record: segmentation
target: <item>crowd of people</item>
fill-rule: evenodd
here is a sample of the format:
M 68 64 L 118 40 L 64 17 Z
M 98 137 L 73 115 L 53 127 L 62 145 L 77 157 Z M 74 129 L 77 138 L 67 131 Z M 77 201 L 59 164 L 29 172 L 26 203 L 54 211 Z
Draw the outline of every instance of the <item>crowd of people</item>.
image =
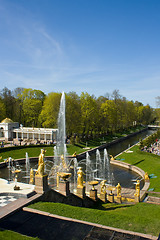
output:
M 35 145 L 44 145 L 42 144 L 50 145 L 55 144 L 55 141 L 46 140 L 48 141 L 43 140 L 39 141 L 40 140 L 28 140 L 14 139 L 16 140 L 5 142 L 6 141 L 2 141 L 0 142 L 0 146 L 1 148 L 5 147 L 16 146 L 20 146 Z
M 153 145 L 152 143 L 150 147 L 144 146 L 144 148 L 142 150 L 147 152 L 155 154 L 160 156 L 160 139 L 156 139 L 156 141 Z

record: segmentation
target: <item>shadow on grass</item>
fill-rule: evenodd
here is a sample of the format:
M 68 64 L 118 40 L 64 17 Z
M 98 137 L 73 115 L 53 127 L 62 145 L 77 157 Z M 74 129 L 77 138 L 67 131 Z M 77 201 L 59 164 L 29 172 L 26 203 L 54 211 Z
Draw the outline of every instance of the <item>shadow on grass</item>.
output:
M 133 164 L 133 165 L 137 165 L 146 160 L 144 159 L 143 159 L 139 161 Z
M 118 209 L 123 208 L 133 207 L 135 205 L 133 204 L 124 204 L 112 203 L 108 203 L 104 204 L 104 202 L 103 202 L 100 200 L 99 200 L 92 209 L 103 210 L 103 211 L 114 210 Z

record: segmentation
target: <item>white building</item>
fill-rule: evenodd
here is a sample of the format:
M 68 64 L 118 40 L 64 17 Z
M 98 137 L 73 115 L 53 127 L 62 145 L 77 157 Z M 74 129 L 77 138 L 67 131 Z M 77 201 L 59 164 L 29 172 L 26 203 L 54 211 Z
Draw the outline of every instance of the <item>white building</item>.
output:
M 42 141 L 40 140 L 49 141 L 55 141 L 57 136 L 57 129 L 47 128 L 40 128 L 28 127 L 24 127 L 17 122 L 13 122 L 11 119 L 7 118 L 0 123 L 0 137 L 5 139 L 6 141 L 11 140 L 17 139 L 18 140 L 37 140 Z
M 13 130 L 19 127 L 19 123 L 17 122 L 13 122 L 11 119 L 7 118 L 3 120 L 0 124 L 0 137 L 3 138 L 5 139 L 3 140 L 12 140 L 13 138 Z

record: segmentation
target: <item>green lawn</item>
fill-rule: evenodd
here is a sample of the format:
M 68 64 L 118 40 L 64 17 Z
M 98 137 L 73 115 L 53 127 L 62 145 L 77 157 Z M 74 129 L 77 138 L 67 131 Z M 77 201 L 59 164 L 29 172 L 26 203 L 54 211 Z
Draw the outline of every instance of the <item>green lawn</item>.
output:
M 158 236 L 160 230 L 159 225 L 160 227 L 160 205 L 155 205 L 144 203 L 139 203 L 130 205 L 126 204 L 117 204 L 111 203 L 103 204 L 102 206 L 98 206 L 99 209 L 83 208 L 71 206 L 59 203 L 38 202 L 29 206 L 30 208 L 34 208 L 43 211 L 55 214 L 72 218 L 100 224 L 104 225 L 123 229 Z
M 41 146 L 40 145 L 38 146 L 30 147 L 30 146 L 22 148 L 19 149 L 18 147 L 6 148 L 0 149 L 0 157 L 3 157 L 0 160 L 1 161 L 5 161 L 3 160 L 8 158 L 9 157 L 13 157 L 11 158 L 16 159 L 25 158 L 26 151 L 28 153 L 29 157 L 38 157 L 40 153 L 42 148 L 45 148 L 46 152 L 45 156 L 53 156 L 54 154 L 53 150 L 53 146 L 47 146 L 49 145 Z M 83 148 L 83 146 L 67 145 L 67 149 L 70 156 L 71 155 L 75 152 L 78 154 L 85 151 Z
M 12 157 L 14 159 L 25 158 L 25 155 L 27 151 L 30 158 L 31 157 L 38 157 L 41 151 L 41 148 L 45 148 L 41 146 L 29 147 L 30 146 L 23 148 L 19 149 L 15 147 L 7 149 L 6 147 L 6 151 L 1 152 L 0 150 L 0 156 L 2 157 L 1 161 L 2 161 L 7 158 L 10 157 Z M 46 146 L 48 145 L 45 146 L 46 152 L 46 156 L 53 156 L 53 146 Z M 5 150 L 4 148 L 3 150 Z
M 118 156 L 117 158 L 125 159 L 124 162 L 126 162 L 132 165 L 134 165 L 140 168 L 149 174 L 154 174 L 155 178 L 150 178 L 150 189 L 153 188 L 155 192 L 160 192 L 160 156 L 139 150 L 139 146 L 137 145 L 130 149 L 131 151 L 132 149 L 133 153 L 125 153 L 125 152 Z
M 40 238 L 36 238 L 25 236 L 15 232 L 7 230 L 4 230 L 0 229 L 0 239 L 3 240 L 18 240 L 16 239 L 21 240 L 37 240 Z

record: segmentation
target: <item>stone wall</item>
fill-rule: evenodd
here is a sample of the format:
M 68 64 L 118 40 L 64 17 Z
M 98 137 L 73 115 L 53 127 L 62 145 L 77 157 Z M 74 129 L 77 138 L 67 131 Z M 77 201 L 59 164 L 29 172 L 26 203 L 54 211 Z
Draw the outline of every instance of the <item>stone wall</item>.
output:
M 50 189 L 43 194 L 41 198 L 41 201 L 48 202 L 55 202 L 68 204 L 73 206 L 84 207 L 93 207 L 95 203 L 92 199 L 86 196 L 85 198 L 81 198 L 74 194 L 70 193 L 70 194 L 66 196 L 52 189 Z

